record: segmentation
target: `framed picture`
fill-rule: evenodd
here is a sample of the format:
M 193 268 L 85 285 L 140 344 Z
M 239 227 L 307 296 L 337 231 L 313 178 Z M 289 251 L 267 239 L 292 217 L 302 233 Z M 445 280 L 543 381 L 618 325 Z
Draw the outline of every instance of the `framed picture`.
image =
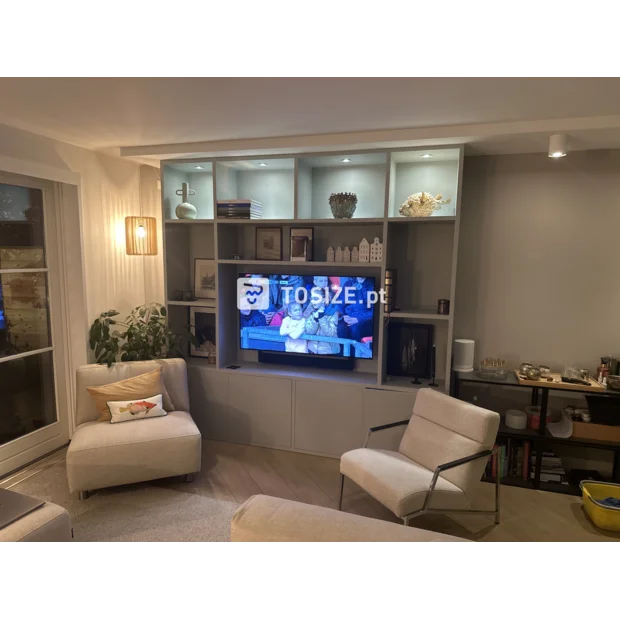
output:
M 307 261 L 308 259 L 307 255 L 308 247 L 308 238 L 304 236 L 291 236 L 290 241 L 290 261 Z
M 282 227 L 256 227 L 256 260 L 267 260 L 282 261 Z
M 208 259 L 196 258 L 194 268 L 194 294 L 197 299 L 216 299 L 216 261 L 212 259 Z
M 291 243 L 291 260 L 298 260 L 293 257 L 293 237 L 304 237 L 308 240 L 306 246 L 306 257 L 303 259 L 298 259 L 301 260 L 313 261 L 313 243 L 314 229 L 311 227 L 291 227 L 290 231 Z
M 196 307 L 190 307 L 190 329 L 198 341 L 198 345 L 190 344 L 190 356 L 208 358 L 215 363 L 216 347 L 215 315 L 211 309 Z

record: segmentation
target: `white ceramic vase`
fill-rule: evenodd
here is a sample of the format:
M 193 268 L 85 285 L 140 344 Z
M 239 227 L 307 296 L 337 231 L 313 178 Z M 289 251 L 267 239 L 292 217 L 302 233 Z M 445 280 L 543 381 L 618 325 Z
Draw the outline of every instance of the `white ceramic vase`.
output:
M 197 210 L 195 206 L 188 202 L 188 196 L 195 195 L 195 191 L 190 189 L 188 183 L 184 182 L 181 190 L 177 190 L 176 194 L 182 196 L 182 202 L 176 207 L 175 212 L 178 219 L 187 219 L 191 220 L 196 219 L 197 214 Z

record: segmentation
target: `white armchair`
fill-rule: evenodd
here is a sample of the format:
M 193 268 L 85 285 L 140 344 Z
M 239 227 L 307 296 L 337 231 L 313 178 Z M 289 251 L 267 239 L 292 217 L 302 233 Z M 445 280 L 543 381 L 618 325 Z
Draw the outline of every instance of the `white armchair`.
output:
M 341 456 L 340 470 L 341 474 L 339 507 L 341 511 L 344 480 L 348 477 L 407 524 L 412 518 L 427 513 L 471 513 L 494 514 L 496 524 L 500 517 L 500 476 L 496 477 L 495 510 L 470 510 L 470 506 L 477 490 L 488 459 L 492 454 L 500 420 L 499 414 L 453 398 L 429 388 L 418 390 L 411 419 L 375 427 L 369 430 L 364 448 L 350 451 Z M 401 425 L 408 425 L 397 452 L 369 449 L 366 446 L 372 433 Z
M 189 400 L 186 363 L 181 359 L 163 359 L 153 361 L 116 363 L 110 368 L 95 364 L 80 367 L 77 371 L 76 426 L 66 457 L 67 472 L 70 491 L 79 493 L 81 499 L 86 499 L 90 490 L 181 475 L 185 475 L 187 480 L 201 468 L 201 435 L 189 412 Z M 161 366 L 164 383 L 175 409 L 166 416 L 116 424 L 98 422 L 99 414 L 86 388 L 112 383 L 155 370 Z

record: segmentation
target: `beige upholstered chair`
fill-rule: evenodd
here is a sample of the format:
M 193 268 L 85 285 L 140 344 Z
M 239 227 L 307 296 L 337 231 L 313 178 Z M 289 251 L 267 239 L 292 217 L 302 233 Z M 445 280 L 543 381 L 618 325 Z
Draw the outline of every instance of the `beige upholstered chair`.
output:
M 495 510 L 469 510 L 489 457 L 492 453 L 500 421 L 499 414 L 453 398 L 427 387 L 418 391 L 411 419 L 368 429 L 367 446 L 371 433 L 401 425 L 408 425 L 397 452 L 364 448 L 344 453 L 340 463 L 341 479 L 339 509 L 342 509 L 342 496 L 345 477 L 351 479 L 400 518 L 408 525 L 411 518 L 426 513 L 472 512 L 495 515 L 495 522 L 499 524 L 499 475 L 496 481 Z
M 116 363 L 111 368 L 95 364 L 80 367 L 77 371 L 76 400 L 76 427 L 66 457 L 67 470 L 70 492 L 79 492 L 81 500 L 88 497 L 88 492 L 97 489 L 173 476 L 185 475 L 188 480 L 201 468 L 201 435 L 190 414 L 186 363 L 181 358 L 141 362 Z M 86 387 L 110 384 L 154 370 L 161 366 L 164 383 L 175 409 L 166 416 L 115 424 L 97 421 L 99 415 Z

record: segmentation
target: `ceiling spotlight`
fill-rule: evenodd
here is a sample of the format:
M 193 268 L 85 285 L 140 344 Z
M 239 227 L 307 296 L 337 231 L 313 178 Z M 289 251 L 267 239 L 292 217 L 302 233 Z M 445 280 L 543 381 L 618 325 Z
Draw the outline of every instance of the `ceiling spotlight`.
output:
M 550 137 L 549 143 L 549 147 L 548 156 L 551 158 L 559 158 L 563 157 L 567 155 L 567 134 L 555 134 Z
M 203 166 L 197 165 L 196 164 L 195 169 L 201 170 L 204 169 Z
M 429 153 L 424 153 L 426 154 L 421 155 L 421 157 L 426 159 L 434 157 L 433 156 L 433 155 Z
M 349 163 L 352 161 L 348 158 L 345 158 L 340 161 L 343 163 Z
M 258 165 L 261 167 L 265 167 L 269 165 L 268 164 L 264 162 L 260 162 Z

